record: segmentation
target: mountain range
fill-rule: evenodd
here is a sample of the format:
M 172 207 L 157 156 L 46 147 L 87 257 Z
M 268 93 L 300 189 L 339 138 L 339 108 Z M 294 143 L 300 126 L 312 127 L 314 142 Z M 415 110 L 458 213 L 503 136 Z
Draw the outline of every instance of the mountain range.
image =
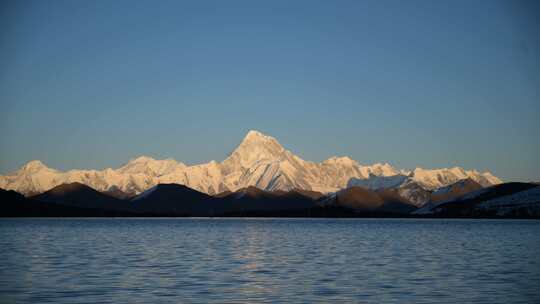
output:
M 505 183 L 474 190 L 479 184 L 465 179 L 443 189 L 421 208 L 417 207 L 408 200 L 402 197 L 396 189 L 370 190 L 364 187 L 354 186 L 326 195 L 318 192 L 295 189 L 288 191 L 266 191 L 252 186 L 232 192 L 225 192 L 212 196 L 179 184 L 159 184 L 134 197 L 121 199 L 113 197 L 109 192 L 100 192 L 80 183 L 62 184 L 41 194 L 30 197 L 26 197 L 12 190 L 0 190 L 0 217 L 33 216 L 37 217 L 90 216 L 127 216 L 131 217 L 150 216 L 221 216 L 308 217 L 451 217 L 483 217 L 540 218 L 540 186 L 533 183 Z
M 0 189 L 14 190 L 27 196 L 37 195 L 64 184 L 79 183 L 120 198 L 132 197 L 142 193 L 159 184 L 179 184 L 208 195 L 232 192 L 251 187 L 266 191 L 289 191 L 297 189 L 328 194 L 335 193 L 348 188 L 358 186 L 372 190 L 389 189 L 419 208 L 431 200 L 431 196 L 460 181 L 467 180 L 468 188 L 472 182 L 475 187 L 487 187 L 502 183 L 500 179 L 488 172 L 481 173 L 475 170 L 465 170 L 459 167 L 438 169 L 425 169 L 403 170 L 397 169 L 387 163 L 382 164 L 364 165 L 348 157 L 332 157 L 319 163 L 304 160 L 283 147 L 276 139 L 257 131 L 249 131 L 234 151 L 222 162 L 211 161 L 207 163 L 189 166 L 173 159 L 157 160 L 147 156 L 142 156 L 131 160 L 117 169 L 108 168 L 103 170 L 77 170 L 61 171 L 50 168 L 38 160 L 30 161 L 17 171 L 0 177 Z

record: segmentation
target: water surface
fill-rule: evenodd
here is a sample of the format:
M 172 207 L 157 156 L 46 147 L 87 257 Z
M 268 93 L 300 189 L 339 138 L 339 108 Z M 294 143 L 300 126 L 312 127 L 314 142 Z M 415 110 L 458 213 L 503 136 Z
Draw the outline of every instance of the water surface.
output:
M 0 302 L 65 303 L 118 303 L 239 302 L 243 303 L 268 302 L 452 303 L 540 303 L 540 221 L 510 220 L 430 220 L 408 219 L 5 219 L 0 221 Z

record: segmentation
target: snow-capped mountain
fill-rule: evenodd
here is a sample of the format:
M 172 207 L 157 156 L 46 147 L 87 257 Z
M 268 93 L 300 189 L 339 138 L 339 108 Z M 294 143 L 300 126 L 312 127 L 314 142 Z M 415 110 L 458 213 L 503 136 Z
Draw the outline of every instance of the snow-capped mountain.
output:
M 475 170 L 465 170 L 458 167 L 453 168 L 433 169 L 427 169 L 417 168 L 408 173 L 403 170 L 398 174 L 387 176 L 380 176 L 372 174 L 365 178 L 353 178 L 349 180 L 347 187 L 360 186 L 373 190 L 392 189 L 396 189 L 400 196 L 408 199 L 417 206 L 422 206 L 431 200 L 444 192 L 449 190 L 444 188 L 450 187 L 454 188 L 460 186 L 459 182 L 470 181 L 481 187 L 487 187 L 493 185 L 500 184 L 501 180 L 494 176 L 489 172 L 481 173 Z M 469 185 L 468 189 L 475 189 Z
M 302 189 L 330 193 L 345 188 L 349 185 L 361 185 L 371 188 L 388 182 L 397 183 L 404 194 L 417 188 L 430 190 L 445 186 L 465 178 L 471 178 L 484 186 L 500 183 L 499 179 L 489 173 L 480 173 L 476 171 L 467 171 L 460 168 L 428 170 L 418 168 L 411 172 L 397 169 L 388 164 L 362 165 L 348 157 L 332 157 L 320 163 L 306 161 L 287 150 L 274 138 L 255 131 L 249 131 L 238 147 L 222 162 L 212 161 L 208 163 L 189 166 L 171 159 L 159 160 L 144 156 L 133 159 L 118 169 L 90 170 L 72 170 L 64 172 L 49 168 L 39 161 L 31 161 L 14 173 L 0 177 L 0 188 L 18 191 L 28 196 L 46 191 L 61 184 L 79 182 L 100 191 L 117 190 L 132 194 L 138 194 L 160 183 L 172 183 L 181 184 L 208 194 L 215 194 L 227 191 L 233 191 L 251 186 L 266 190 L 283 190 Z
M 496 185 L 470 192 L 464 195 L 436 202 L 431 202 L 414 211 L 413 214 L 422 215 L 457 216 L 501 216 L 536 217 L 540 216 L 540 186 L 532 183 L 528 183 L 510 182 Z
M 432 169 L 427 169 L 417 168 L 410 174 L 412 179 L 426 189 L 433 190 L 449 185 L 461 180 L 469 178 L 485 187 L 501 183 L 500 179 L 494 176 L 490 172 L 481 173 L 475 170 L 465 170 L 459 167 L 453 167 L 455 168 Z

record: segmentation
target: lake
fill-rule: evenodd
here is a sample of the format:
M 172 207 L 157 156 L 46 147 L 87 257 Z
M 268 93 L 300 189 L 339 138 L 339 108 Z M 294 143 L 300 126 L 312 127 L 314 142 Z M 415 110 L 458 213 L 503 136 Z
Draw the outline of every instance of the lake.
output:
M 4 219 L 0 221 L 0 303 L 9 303 L 195 303 L 325 302 L 398 303 L 540 303 L 540 221 L 524 220 L 372 219 L 200 219 L 146 218 L 118 219 Z

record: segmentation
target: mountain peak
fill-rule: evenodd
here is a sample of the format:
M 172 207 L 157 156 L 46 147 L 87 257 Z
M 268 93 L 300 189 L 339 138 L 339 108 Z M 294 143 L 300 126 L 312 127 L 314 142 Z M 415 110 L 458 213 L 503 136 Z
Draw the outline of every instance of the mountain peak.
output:
M 333 156 L 328 159 L 324 161 L 323 162 L 323 163 L 328 164 L 338 164 L 351 166 L 354 165 L 358 165 L 358 162 L 354 160 L 347 156 L 343 156 L 339 157 L 337 156 Z
M 179 168 L 181 169 L 186 168 L 184 164 L 170 158 L 161 160 L 157 160 L 151 157 L 145 156 L 139 156 L 139 157 L 132 159 L 127 163 L 123 166 L 118 169 L 118 172 L 122 173 L 133 174 L 148 174 L 152 176 L 159 176 L 170 173 Z
M 29 161 L 28 163 L 24 165 L 22 169 L 25 171 L 38 171 L 42 169 L 48 169 L 48 168 L 45 164 L 38 160 L 31 160 L 33 161 Z
M 48 191 L 49 193 L 60 194 L 65 194 L 65 193 L 81 191 L 93 190 L 95 190 L 90 187 L 82 183 L 78 182 L 73 182 L 71 183 L 67 183 L 59 185 L 55 187 Z
M 140 156 L 130 160 L 129 163 L 144 163 L 152 161 L 156 160 L 155 159 L 151 157 L 142 155 Z
M 250 130 L 246 135 L 242 141 L 243 142 L 250 142 L 254 141 L 261 142 L 267 142 L 272 141 L 277 143 L 276 139 L 268 135 L 263 134 L 263 133 L 256 130 Z
M 246 137 L 263 136 L 263 137 L 266 136 L 266 135 L 259 131 L 255 130 L 249 130 L 247 134 L 246 133 Z
M 280 158 L 286 150 L 281 145 L 275 138 L 254 130 L 250 130 L 246 135 L 240 144 L 224 162 L 227 166 L 231 165 L 235 167 L 239 166 L 245 168 L 250 167 L 257 162 L 262 161 L 273 161 Z

